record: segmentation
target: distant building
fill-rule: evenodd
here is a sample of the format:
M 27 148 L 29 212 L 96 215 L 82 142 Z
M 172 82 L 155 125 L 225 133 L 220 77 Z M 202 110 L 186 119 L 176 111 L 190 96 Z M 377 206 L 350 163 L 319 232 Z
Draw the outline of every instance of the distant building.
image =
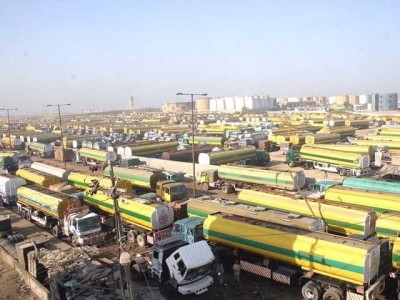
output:
M 166 103 L 162 104 L 162 110 L 164 113 L 173 112 L 190 111 L 192 108 L 192 103 L 190 102 L 176 102 L 172 103 Z
M 369 106 L 368 104 L 368 109 L 372 111 L 384 111 L 397 110 L 398 108 L 398 94 L 396 93 L 383 93 L 381 94 L 372 94 L 371 97 L 371 102 Z
M 276 99 L 265 95 L 257 95 L 253 96 L 241 96 L 223 97 L 213 98 L 209 99 L 209 110 L 212 111 L 243 112 L 244 110 L 249 111 L 264 111 L 276 108 Z
M 135 109 L 135 105 L 134 98 L 132 95 L 129 100 L 128 107 L 128 109 L 132 110 Z

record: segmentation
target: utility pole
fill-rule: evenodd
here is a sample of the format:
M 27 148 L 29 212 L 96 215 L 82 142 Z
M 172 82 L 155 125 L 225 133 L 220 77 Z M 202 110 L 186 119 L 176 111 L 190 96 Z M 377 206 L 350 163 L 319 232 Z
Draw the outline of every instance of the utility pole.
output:
M 61 114 L 60 107 L 63 106 L 69 106 L 72 104 L 68 103 L 66 104 L 48 104 L 47 107 L 56 106 L 58 107 L 59 124 L 60 128 L 60 145 L 62 153 L 62 161 L 63 159 L 65 170 L 66 168 L 66 164 L 65 155 L 63 139 L 62 125 Z
M 128 300 L 133 300 L 130 295 L 133 295 L 133 288 L 131 282 L 128 282 L 132 279 L 126 276 L 127 272 L 125 266 L 128 265 L 127 261 L 126 252 L 124 252 L 125 244 L 123 240 L 124 238 L 124 232 L 120 214 L 119 204 L 118 201 L 119 195 L 116 189 L 116 184 L 113 169 L 113 162 L 117 160 L 117 155 L 113 152 L 108 152 L 106 156 L 109 165 L 110 171 L 110 177 L 112 185 L 110 195 L 113 200 L 114 207 L 115 225 L 116 232 L 118 244 L 118 256 L 120 260 L 120 283 L 122 298 L 124 300 L 126 299 L 125 294 L 123 283 L 123 276 L 124 272 L 121 270 L 123 266 L 125 270 L 125 274 L 127 282 L 128 290 Z
M 198 94 L 190 93 L 178 93 L 175 95 L 190 95 L 191 97 L 191 123 L 192 143 L 191 147 L 192 153 L 192 159 L 193 167 L 192 165 L 193 173 L 193 198 L 197 197 L 196 196 L 196 181 L 195 166 L 195 162 L 194 143 L 194 132 L 195 134 L 194 125 L 194 101 L 193 97 L 194 95 L 201 96 L 207 96 L 207 93 Z
M 8 128 L 8 132 L 10 148 L 10 149 L 14 148 L 12 147 L 11 134 L 11 129 L 10 118 L 9 111 L 15 111 L 19 109 L 15 108 L 11 109 L 9 108 L 0 108 L 0 110 L 8 111 L 7 112 Z

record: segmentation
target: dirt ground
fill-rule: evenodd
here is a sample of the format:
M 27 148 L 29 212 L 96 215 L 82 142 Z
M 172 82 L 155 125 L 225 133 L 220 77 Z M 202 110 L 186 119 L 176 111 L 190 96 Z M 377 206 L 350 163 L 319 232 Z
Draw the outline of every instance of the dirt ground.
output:
M 19 275 L 17 271 L 14 270 L 9 266 L 0 260 L 0 300 L 11 299 L 37 300 L 41 300 L 36 297 L 33 293 L 25 284 Z

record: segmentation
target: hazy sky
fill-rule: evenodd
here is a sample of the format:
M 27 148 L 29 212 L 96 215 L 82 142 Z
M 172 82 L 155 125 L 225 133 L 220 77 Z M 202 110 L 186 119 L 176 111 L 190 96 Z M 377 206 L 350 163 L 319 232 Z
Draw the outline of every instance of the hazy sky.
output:
M 176 1 L 90 0 L 36 1 L 0 0 L 0 107 L 18 107 L 20 112 L 55 112 L 54 108 L 45 108 L 48 103 L 72 103 L 64 110 L 78 112 L 84 109 L 127 108 L 129 96 L 134 96 L 138 107 L 159 106 L 162 102 L 189 101 L 189 97 L 175 96 L 176 92 L 208 93 L 212 97 L 238 95 L 268 94 L 274 96 L 333 95 L 351 93 L 396 92 L 400 90 L 400 0 L 352 1 L 337 1 L 318 0 L 234 1 Z

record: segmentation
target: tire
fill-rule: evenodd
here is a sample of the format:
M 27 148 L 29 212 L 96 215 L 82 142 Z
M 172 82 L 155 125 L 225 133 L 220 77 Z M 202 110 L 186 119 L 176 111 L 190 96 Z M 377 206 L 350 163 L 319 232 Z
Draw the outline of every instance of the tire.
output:
M 320 286 L 315 282 L 313 281 L 309 281 L 303 286 L 301 291 L 302 293 L 303 298 L 307 300 L 317 300 L 321 298 L 321 294 L 322 294 Z
M 52 227 L 52 232 L 53 236 L 57 237 L 58 239 L 60 232 L 59 234 L 59 229 L 57 225 L 56 225 Z
M 144 248 L 147 244 L 146 235 L 144 234 L 140 234 L 137 236 L 137 240 L 136 238 L 138 246 Z
M 228 194 L 229 192 L 229 187 L 226 185 L 224 185 L 224 187 L 223 185 L 221 189 L 224 194 Z
M 341 176 L 345 176 L 347 172 L 346 171 L 345 169 L 339 169 L 339 173 Z
M 352 173 L 349 169 L 346 173 L 346 176 L 352 176 Z
M 171 299 L 175 299 L 177 297 L 178 293 L 177 287 L 174 286 L 171 281 L 169 281 L 169 280 L 165 282 L 162 289 L 163 294 L 167 297 Z
M 204 184 L 203 182 L 201 186 L 203 191 L 208 191 L 209 189 L 209 184 L 206 182 L 204 182 Z
M 26 210 L 23 209 L 22 208 L 21 213 L 22 218 L 26 219 L 26 212 L 27 214 Z
M 288 164 L 289 167 L 294 167 L 295 165 L 293 161 L 290 161 Z
M 32 219 L 31 217 L 31 213 L 27 211 L 26 214 L 26 221 L 27 219 L 30 223 Z
M 137 232 L 133 231 L 135 230 L 130 230 L 127 234 L 127 240 L 131 243 L 133 244 L 136 240 L 137 236 Z
M 336 288 L 329 288 L 323 295 L 323 300 L 343 300 L 343 298 L 342 294 L 340 290 Z

